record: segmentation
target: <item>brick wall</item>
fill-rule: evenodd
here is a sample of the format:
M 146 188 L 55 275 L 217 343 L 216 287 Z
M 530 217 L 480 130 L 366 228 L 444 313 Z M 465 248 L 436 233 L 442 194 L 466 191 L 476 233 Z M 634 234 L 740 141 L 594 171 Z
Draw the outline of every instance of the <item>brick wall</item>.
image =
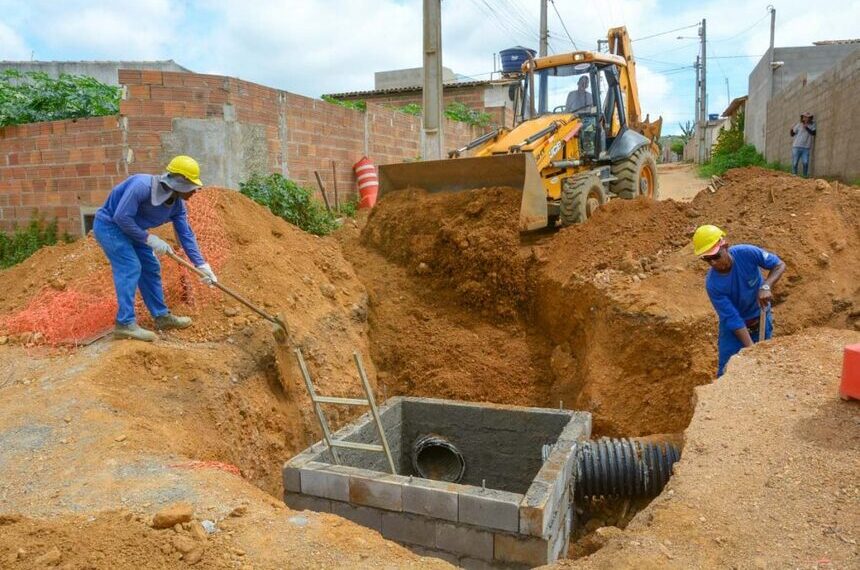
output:
M 37 211 L 47 218 L 56 218 L 61 230 L 76 234 L 80 233 L 80 204 L 98 203 L 126 173 L 123 157 L 123 134 L 118 116 L 111 116 L 11 126 L 0 129 L 0 231 L 10 231 L 17 225 L 25 225 Z
M 319 171 L 331 202 L 334 198 L 332 160 L 336 163 L 337 185 L 341 201 L 356 193 L 352 165 L 366 154 L 379 165 L 415 159 L 420 153 L 420 119 L 371 102 L 365 113 L 229 77 L 176 72 L 120 70 L 118 79 L 125 89 L 118 116 L 12 126 L 0 129 L 0 230 L 5 231 L 26 223 L 37 209 L 48 218 L 57 218 L 61 230 L 76 235 L 81 234 L 81 215 L 101 205 L 111 188 L 132 173 L 159 173 L 173 154 L 189 154 L 200 161 L 203 180 L 211 185 L 234 187 L 253 172 L 279 172 L 310 188 L 318 189 L 313 171 Z M 460 146 L 481 134 L 483 130 L 445 120 L 446 149 Z
M 810 165 L 810 175 L 840 178 L 848 182 L 860 179 L 860 143 L 856 134 L 860 128 L 860 118 L 854 109 L 857 95 L 860 90 L 860 49 L 855 52 L 812 81 L 807 81 L 805 76 L 799 77 L 782 90 L 768 103 L 766 129 L 766 160 L 790 164 L 792 142 L 789 131 L 798 120 L 801 113 L 807 111 L 815 116 L 817 130 Z

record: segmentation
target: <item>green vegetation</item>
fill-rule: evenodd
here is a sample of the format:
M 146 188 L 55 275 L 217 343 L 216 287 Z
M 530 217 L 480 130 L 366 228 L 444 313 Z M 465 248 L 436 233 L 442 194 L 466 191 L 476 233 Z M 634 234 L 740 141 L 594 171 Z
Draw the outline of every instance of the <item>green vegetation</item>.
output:
M 487 113 L 475 110 L 460 102 L 454 102 L 449 104 L 445 108 L 444 113 L 447 118 L 451 120 L 468 123 L 475 126 L 484 127 L 488 125 L 492 117 Z
M 362 100 L 354 101 L 346 100 L 342 100 L 334 98 L 328 95 L 322 95 L 322 100 L 326 102 L 346 108 L 360 111 L 365 112 L 367 107 L 366 101 Z
M 42 247 L 56 244 L 58 240 L 57 220 L 46 223 L 42 219 L 34 217 L 26 227 L 16 229 L 9 235 L 0 232 L 0 269 L 4 269 L 21 262 L 30 256 Z M 64 234 L 62 239 L 67 242 L 71 241 L 70 235 Z
M 326 235 L 338 227 L 334 214 L 328 211 L 325 206 L 312 197 L 312 191 L 299 186 L 293 181 L 275 173 L 267 176 L 255 174 L 248 180 L 240 184 L 240 192 L 258 203 L 267 207 L 276 215 L 297 226 L 303 230 L 316 235 Z
M 120 88 L 102 83 L 91 77 L 63 74 L 57 79 L 53 79 L 43 72 L 29 72 L 23 73 L 10 69 L 0 73 L 0 126 L 75 118 L 110 115 L 119 113 Z
M 359 201 L 358 197 L 353 197 L 345 202 L 340 204 L 338 209 L 339 213 L 348 217 L 353 218 L 356 216 L 357 208 L 358 210 Z
M 750 166 L 758 166 L 767 167 L 765 159 L 756 149 L 753 145 L 746 144 L 740 147 L 736 151 L 718 155 L 714 153 L 710 162 L 703 164 L 699 169 L 700 176 L 709 178 L 714 175 L 723 175 L 728 169 Z
M 423 110 L 421 105 L 417 103 L 410 103 L 402 107 L 397 108 L 397 110 L 403 113 L 415 116 L 421 115 Z
M 712 148 L 711 160 L 699 167 L 699 175 L 703 177 L 720 176 L 730 169 L 748 166 L 757 166 L 779 170 L 788 171 L 787 167 L 778 163 L 767 163 L 764 157 L 756 149 L 753 145 L 744 144 L 744 113 L 739 113 L 732 123 L 729 129 L 725 129 L 720 132 Z
M 680 157 L 683 155 L 685 145 L 684 141 L 680 140 L 674 140 L 670 146 L 670 150 L 675 154 Z

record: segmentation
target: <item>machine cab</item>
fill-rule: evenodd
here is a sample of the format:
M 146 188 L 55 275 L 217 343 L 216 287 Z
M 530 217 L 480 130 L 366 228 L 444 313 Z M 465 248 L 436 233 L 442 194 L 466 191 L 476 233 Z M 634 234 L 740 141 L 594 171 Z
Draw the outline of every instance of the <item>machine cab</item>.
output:
M 515 124 L 539 117 L 556 114 L 559 119 L 566 121 L 577 119 L 583 124 L 579 135 L 581 156 L 595 161 L 605 159 L 607 150 L 615 138 L 625 126 L 625 116 L 616 62 L 610 60 L 616 56 L 587 52 L 574 53 L 542 58 L 528 62 L 523 66 L 526 72 L 521 81 L 515 101 Z M 594 61 L 595 57 L 609 61 Z

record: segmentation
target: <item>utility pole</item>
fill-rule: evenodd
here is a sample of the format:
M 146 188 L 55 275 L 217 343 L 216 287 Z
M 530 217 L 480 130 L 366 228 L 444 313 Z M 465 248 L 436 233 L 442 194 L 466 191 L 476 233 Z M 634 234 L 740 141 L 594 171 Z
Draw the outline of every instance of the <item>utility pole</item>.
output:
M 698 139 L 699 143 L 698 153 L 699 163 L 703 163 L 707 160 L 706 142 L 707 112 L 707 67 L 706 44 L 706 19 L 703 19 L 699 30 L 699 34 L 701 39 L 700 86 L 699 104 L 700 106 L 700 126 Z
M 441 15 L 441 0 L 423 0 L 423 108 L 422 137 L 422 160 L 440 160 L 443 155 L 442 109 L 443 105 L 442 76 Z
M 700 55 L 697 55 L 695 65 L 696 78 L 695 87 L 695 126 L 696 148 L 696 153 L 695 160 L 698 160 L 699 156 L 699 135 L 702 123 L 700 98 L 701 94 L 701 74 Z
M 772 5 L 767 7 L 771 14 L 770 29 L 770 41 L 769 48 L 770 60 L 773 61 L 773 56 L 775 33 L 775 18 L 776 10 Z
M 540 11 L 540 31 L 539 56 L 542 57 L 548 55 L 548 35 L 547 12 L 547 0 L 541 0 Z
M 727 108 L 731 101 L 729 85 L 729 81 L 728 77 L 725 77 L 726 88 L 727 98 Z
M 547 7 L 547 0 L 541 0 L 540 7 L 540 28 L 539 57 L 544 57 L 548 55 L 548 40 Z M 538 91 L 540 98 L 536 100 L 537 104 L 538 114 L 547 112 L 546 106 L 548 99 L 547 95 L 548 77 L 546 73 L 539 74 Z

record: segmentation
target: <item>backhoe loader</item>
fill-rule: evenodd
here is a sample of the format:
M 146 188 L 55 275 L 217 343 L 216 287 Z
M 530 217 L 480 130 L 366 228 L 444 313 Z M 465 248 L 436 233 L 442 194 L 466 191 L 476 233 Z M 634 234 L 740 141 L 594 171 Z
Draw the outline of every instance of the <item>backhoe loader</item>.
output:
M 519 225 L 521 231 L 583 222 L 610 198 L 658 197 L 658 183 L 655 157 L 662 121 L 642 120 L 631 44 L 625 26 L 608 31 L 609 53 L 582 51 L 529 59 L 522 65 L 522 78 L 510 87 L 516 116 L 513 128 L 501 127 L 449 153 L 449 159 L 380 166 L 380 195 L 409 187 L 421 188 L 431 192 L 456 191 L 485 187 L 506 186 L 522 189 Z

